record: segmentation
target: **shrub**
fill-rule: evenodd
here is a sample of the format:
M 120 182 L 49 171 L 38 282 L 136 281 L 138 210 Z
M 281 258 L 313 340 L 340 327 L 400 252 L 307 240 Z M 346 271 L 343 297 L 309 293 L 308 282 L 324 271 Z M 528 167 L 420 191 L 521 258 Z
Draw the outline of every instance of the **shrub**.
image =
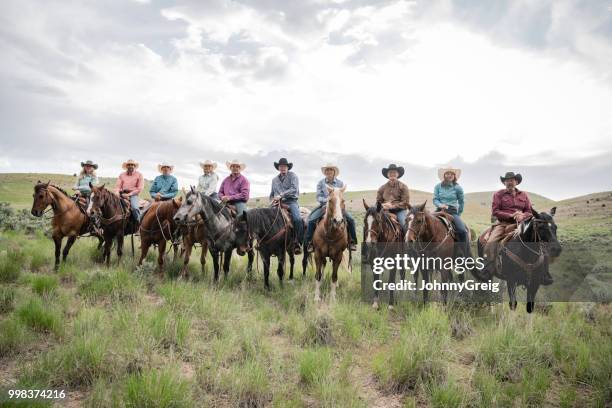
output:
M 29 338 L 26 328 L 21 321 L 13 318 L 10 318 L 0 322 L 0 357 L 8 355 L 17 351 L 28 342 Z
M 15 293 L 15 289 L 11 287 L 6 286 L 2 286 L 0 289 L 0 313 L 7 313 L 13 310 L 14 308 Z
M 46 332 L 51 332 L 59 336 L 63 333 L 63 316 L 55 307 L 43 304 L 40 298 L 31 298 L 28 302 L 19 307 L 16 312 L 20 319 L 28 326 L 37 331 Z
M 55 292 L 59 284 L 57 277 L 52 275 L 37 275 L 32 277 L 31 281 L 32 291 L 42 296 L 46 296 L 51 294 Z
M 8 283 L 17 281 L 20 275 L 25 259 L 24 255 L 22 251 L 18 249 L 8 250 L 5 254 L 0 254 L 0 282 Z
M 327 379 L 332 363 L 332 357 L 330 351 L 326 348 L 321 348 L 317 349 L 314 349 L 303 352 L 299 359 L 299 372 L 301 381 L 307 385 L 312 385 L 319 384 Z
M 148 371 L 143 373 L 130 375 L 125 382 L 124 391 L 124 402 L 126 407 L 146 407 L 173 408 L 188 407 L 192 406 L 190 395 L 190 387 L 188 383 L 180 378 L 177 372 L 166 369 L 158 371 Z

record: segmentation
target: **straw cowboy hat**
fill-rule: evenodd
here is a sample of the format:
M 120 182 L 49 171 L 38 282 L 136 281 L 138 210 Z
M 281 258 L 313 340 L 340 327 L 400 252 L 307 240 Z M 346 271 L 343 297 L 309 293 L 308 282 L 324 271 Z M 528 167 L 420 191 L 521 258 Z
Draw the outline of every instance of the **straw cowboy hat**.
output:
M 166 167 L 170 168 L 170 172 L 172 172 L 174 168 L 174 166 L 166 162 L 161 162 L 163 163 L 158 164 L 157 168 L 160 173 L 162 172 L 162 168 L 165 167 Z
M 504 175 L 506 176 L 500 176 L 500 179 L 503 184 L 507 179 L 515 178 L 514 179 L 516 180 L 517 184 L 517 185 L 521 183 L 522 179 L 522 175 L 520 173 L 508 172 Z
M 214 171 L 217 167 L 217 163 L 210 160 L 204 160 L 206 161 L 202 162 L 199 163 L 202 169 L 204 169 L 205 166 L 208 165 L 212 166 L 213 170 Z
M 398 179 L 402 177 L 404 174 L 404 169 L 402 166 L 398 166 L 395 164 L 390 164 L 387 168 L 383 168 L 382 171 L 383 176 L 386 178 L 388 178 L 388 171 L 392 170 L 396 170 L 398 173 Z
M 128 159 L 126 162 L 122 163 L 122 167 L 125 171 L 127 168 L 127 166 L 131 164 L 135 166 L 135 168 L 138 168 L 140 164 L 132 159 Z
M 85 167 L 87 165 L 91 166 L 95 169 L 97 169 L 99 165 L 92 162 L 94 161 L 88 160 L 84 162 L 81 162 L 81 167 Z
M 232 159 L 234 160 L 228 161 L 226 163 L 226 167 L 227 165 L 228 170 L 231 170 L 231 166 L 234 165 L 239 165 L 240 167 L 240 171 L 242 171 L 246 168 L 246 164 L 244 163 L 239 162 L 237 159 Z
M 450 172 L 454 174 L 455 176 L 455 180 L 459 179 L 461 175 L 461 169 L 453 168 L 439 168 L 438 171 L 438 176 L 441 181 L 444 181 L 444 177 L 445 173 Z
M 322 172 L 324 176 L 327 169 L 333 169 L 335 173 L 334 176 L 337 177 L 340 173 L 339 167 L 335 165 L 330 163 L 328 163 L 324 166 L 320 168 Z
M 291 170 L 293 166 L 293 163 L 287 162 L 289 161 L 285 158 L 281 158 L 279 161 L 280 162 L 274 162 L 274 167 L 278 170 L 280 165 L 286 165 L 288 166 L 288 170 Z

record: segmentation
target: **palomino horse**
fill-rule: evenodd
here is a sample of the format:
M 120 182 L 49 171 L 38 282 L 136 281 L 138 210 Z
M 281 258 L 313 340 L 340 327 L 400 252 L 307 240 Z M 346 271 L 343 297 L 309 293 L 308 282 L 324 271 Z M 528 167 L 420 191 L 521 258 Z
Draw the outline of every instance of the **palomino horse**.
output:
M 455 257 L 455 242 L 450 229 L 439 217 L 443 217 L 447 219 L 449 223 L 452 222 L 452 216 L 445 213 L 439 213 L 439 216 L 432 214 L 426 210 L 426 200 L 423 204 L 411 207 L 407 219 L 407 232 L 405 238 L 406 242 L 411 244 L 411 249 L 416 252 L 416 256 L 423 255 L 427 258 L 438 259 L 442 260 Z M 452 270 L 441 267 L 439 270 L 443 282 L 448 282 L 452 281 Z M 435 270 L 426 268 L 421 269 L 423 281 L 428 283 Z M 423 289 L 423 301 L 427 303 L 429 296 L 429 290 Z M 443 288 L 442 293 L 443 300 L 446 304 L 447 298 L 447 290 Z M 415 283 L 418 279 L 419 270 L 416 270 L 414 277 Z M 460 273 L 459 278 L 460 282 L 464 280 L 464 275 Z
M 269 283 L 270 261 L 272 256 L 276 256 L 278 260 L 277 272 L 281 286 L 282 285 L 285 268 L 286 253 L 289 255 L 290 265 L 290 274 L 289 279 L 293 281 L 293 273 L 295 260 L 294 249 L 293 251 L 295 239 L 289 221 L 283 213 L 281 206 L 277 206 L 269 208 L 257 208 L 246 211 L 237 219 L 236 234 L 238 250 L 243 253 L 251 249 L 250 245 L 256 238 L 257 242 L 256 248 L 262 257 L 264 272 L 264 283 L 266 289 L 270 289 Z
M 141 221 L 139 230 L 141 242 L 141 254 L 138 265 L 141 265 L 148 252 L 151 245 L 157 244 L 158 248 L 158 258 L 159 274 L 163 276 L 164 258 L 167 241 L 172 240 L 177 227 L 174 221 L 174 216 L 182 203 L 182 196 L 177 199 L 173 199 L 164 201 L 154 201 L 144 214 Z M 173 244 L 174 248 L 174 256 L 176 256 L 178 250 L 177 246 Z
M 214 267 L 214 281 L 218 281 L 220 269 L 220 256 L 223 252 L 223 270 L 226 278 L 229 272 L 232 253 L 235 247 L 240 256 L 245 254 L 237 247 L 237 241 L 235 223 L 235 218 L 232 216 L 229 208 L 212 198 L 202 193 L 189 192 L 186 196 L 185 200 L 174 216 L 174 222 L 192 222 L 196 220 L 196 216 L 200 215 L 204 222 Z M 252 272 L 252 265 L 254 256 L 252 251 L 247 251 L 248 258 L 247 273 Z
M 327 187 L 329 195 L 324 215 L 318 223 L 315 229 L 313 237 L 313 244 L 316 269 L 315 280 L 315 302 L 320 302 L 320 286 L 327 258 L 331 260 L 333 264 L 331 289 L 330 296 L 330 301 L 335 303 L 336 297 L 336 290 L 338 275 L 338 269 L 343 257 L 343 253 L 348 247 L 349 243 L 346 225 L 346 221 L 343 215 L 345 208 L 343 194 L 346 189 L 346 185 L 341 188 L 335 188 Z M 351 253 L 349 250 L 349 268 L 351 268 Z
M 366 211 L 364 219 L 364 229 L 365 257 L 370 261 L 377 256 L 386 256 L 394 253 L 394 251 L 403 240 L 402 233 L 402 228 L 395 215 L 387 211 L 383 210 L 381 203 L 377 202 L 376 206 L 369 206 L 363 198 L 363 204 Z M 372 306 L 375 310 L 379 308 L 379 291 L 374 288 L 374 297 Z M 395 302 L 394 295 L 394 291 L 389 290 L 389 309 L 392 309 Z M 396 270 L 392 268 L 389 272 L 389 282 L 395 282 Z M 403 281 L 405 272 L 402 268 L 400 274 Z M 376 273 L 373 279 L 377 279 Z M 391 252 L 387 253 L 389 249 Z
M 111 247 L 114 239 L 116 239 L 117 245 L 117 255 L 120 261 L 123 253 L 123 244 L 125 235 L 134 233 L 134 226 L 131 220 L 129 203 L 125 202 L 116 194 L 105 188 L 105 185 L 97 186 L 92 186 L 90 183 L 91 191 L 89 205 L 86 211 L 90 217 L 97 217 L 100 221 L 103 231 L 104 243 L 103 259 L 108 267 L 110 264 L 110 259 Z
M 527 298 L 526 309 L 528 313 L 532 313 L 535 306 L 535 297 L 539 288 L 543 274 L 548 272 L 549 263 L 561 254 L 562 248 L 557 238 L 557 226 L 553 218 L 557 207 L 553 207 L 549 214 L 545 212 L 538 212 L 532 209 L 532 218 L 520 224 L 513 236 L 502 245 L 500 250 L 501 270 L 495 270 L 495 276 L 506 281 L 509 297 L 509 305 L 512 311 L 517 308 L 516 292 L 517 284 L 527 288 Z M 484 256 L 483 236 L 487 233 L 486 229 L 478 240 L 478 256 Z M 490 280 L 492 276 L 482 276 L 474 274 L 479 280 Z
M 34 187 L 33 202 L 31 213 L 34 216 L 39 217 L 43 216 L 47 207 L 51 206 L 53 212 L 52 225 L 52 235 L 55 245 L 55 268 L 59 268 L 61 247 L 63 238 L 67 236 L 68 238 L 62 254 L 62 260 L 65 261 L 69 252 L 77 237 L 87 233 L 89 229 L 90 219 L 84 211 L 80 209 L 73 199 L 62 189 L 49 183 L 42 183 L 39 181 Z M 103 240 L 98 236 L 99 242 L 98 249 L 102 246 Z

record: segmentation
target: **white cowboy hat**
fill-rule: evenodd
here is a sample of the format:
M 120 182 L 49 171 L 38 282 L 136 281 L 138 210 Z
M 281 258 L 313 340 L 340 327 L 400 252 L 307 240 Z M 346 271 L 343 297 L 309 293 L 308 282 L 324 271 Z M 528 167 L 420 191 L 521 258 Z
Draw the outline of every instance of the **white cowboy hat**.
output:
M 461 169 L 453 168 L 439 168 L 438 171 L 438 176 L 441 181 L 444 181 L 444 174 L 448 172 L 454 173 L 456 181 L 460 178 L 461 174 Z
M 213 172 L 217 167 L 217 163 L 210 160 L 204 160 L 206 161 L 202 162 L 199 163 L 201 168 L 202 168 L 203 170 L 206 165 L 211 165 L 213 169 Z
M 244 163 L 239 162 L 237 159 L 232 159 L 234 160 L 228 161 L 226 163 L 226 167 L 227 165 L 228 170 L 231 170 L 231 166 L 234 165 L 239 165 L 240 167 L 240 171 L 242 171 L 246 168 L 246 164 Z
M 333 176 L 337 177 L 340 173 L 338 166 L 330 163 L 328 163 L 322 167 L 320 168 L 324 176 L 325 174 L 325 170 L 330 168 L 334 170 L 335 171 L 335 175 Z
M 127 165 L 129 164 L 133 164 L 137 169 L 139 167 L 139 163 L 135 161 L 132 159 L 128 159 L 126 162 L 122 163 L 122 167 L 125 171 L 127 169 Z
M 174 166 L 166 162 L 161 162 L 163 163 L 158 164 L 157 168 L 160 173 L 162 172 L 162 168 L 164 167 L 168 167 L 170 168 L 170 172 L 172 172 L 174 168 Z

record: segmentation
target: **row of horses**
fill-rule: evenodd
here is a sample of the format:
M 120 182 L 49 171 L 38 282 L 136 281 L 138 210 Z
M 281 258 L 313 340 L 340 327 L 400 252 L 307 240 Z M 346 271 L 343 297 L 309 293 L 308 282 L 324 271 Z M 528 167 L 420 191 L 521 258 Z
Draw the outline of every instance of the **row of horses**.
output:
M 261 255 L 264 273 L 264 285 L 268 289 L 271 259 L 274 255 L 278 260 L 277 273 L 281 286 L 285 273 L 285 259 L 289 258 L 289 279 L 293 280 L 295 259 L 293 251 L 295 237 L 291 221 L 282 206 L 250 209 L 237 217 L 231 207 L 191 188 L 181 197 L 166 201 L 153 202 L 143 215 L 139 225 L 130 215 L 130 205 L 103 186 L 93 186 L 88 207 L 81 206 L 62 189 L 50 183 L 38 182 L 34 188 L 32 214 L 41 217 L 49 206 L 53 212 L 52 235 L 55 245 L 55 266 L 60 265 L 60 252 L 64 261 L 77 237 L 90 231 L 90 223 L 98 223 L 104 233 L 99 238 L 99 248 L 103 246 L 103 259 L 109 266 L 112 244 L 116 243 L 117 257 L 122 258 L 124 236 L 139 232 L 141 244 L 140 266 L 152 244 L 157 246 L 159 273 L 163 275 L 165 254 L 168 241 L 173 247 L 176 258 L 180 239 L 183 261 L 182 276 L 187 275 L 190 255 L 196 242 L 202 246 L 200 261 L 203 272 L 208 252 L 213 261 L 214 280 L 218 281 L 221 269 L 226 277 L 229 272 L 232 252 L 248 256 L 247 273 L 252 274 L 255 249 Z M 445 258 L 459 256 L 451 230 L 443 219 L 446 215 L 427 211 L 424 204 L 410 207 L 404 230 L 394 215 L 384 210 L 380 204 L 370 206 L 363 200 L 365 210 L 363 234 L 364 249 L 373 248 L 382 243 L 405 243 L 418 244 L 420 254 Z M 502 251 L 502 267 L 497 276 L 506 280 L 512 309 L 516 308 L 516 286 L 521 285 L 527 286 L 527 312 L 533 312 L 536 292 L 539 286 L 538 273 L 560 254 L 561 248 L 557 239 L 553 208 L 549 213 L 533 211 L 533 219 L 508 241 L 519 243 L 514 252 Z M 335 301 L 339 267 L 350 244 L 343 214 L 345 207 L 343 195 L 346 188 L 328 188 L 329 196 L 324 215 L 316 227 L 313 238 L 315 270 L 315 301 L 321 301 L 320 286 L 326 264 L 330 260 L 332 267 L 330 301 Z M 419 273 L 427 283 L 435 272 L 440 272 L 442 282 L 452 282 L 454 271 L 443 269 L 438 271 L 422 269 L 414 276 L 416 282 Z M 301 262 L 304 276 L 311 255 L 306 251 Z M 374 291 L 373 307 L 379 308 L 379 291 Z M 473 269 L 472 273 L 479 281 L 491 278 L 481 276 Z M 389 296 L 390 308 L 395 303 L 394 294 L 391 290 Z M 389 281 L 395 281 L 395 270 L 390 270 Z M 480 239 L 478 246 L 479 257 L 484 253 Z M 351 269 L 351 253 L 349 249 L 347 266 Z M 69 238 L 61 253 L 62 239 Z M 427 301 L 429 294 L 425 290 L 422 297 Z M 373 249 L 366 256 L 375 256 Z

